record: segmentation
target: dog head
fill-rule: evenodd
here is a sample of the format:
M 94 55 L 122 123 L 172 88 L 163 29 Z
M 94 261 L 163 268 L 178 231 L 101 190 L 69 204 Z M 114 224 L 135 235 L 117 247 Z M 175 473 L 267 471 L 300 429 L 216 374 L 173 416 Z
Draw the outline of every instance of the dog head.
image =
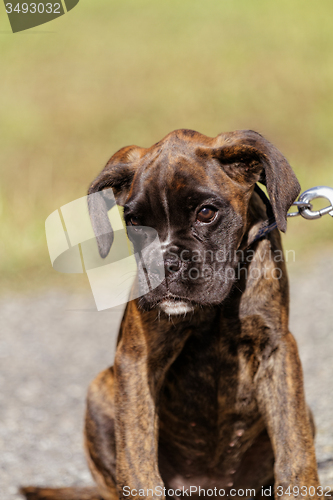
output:
M 190 130 L 178 130 L 169 134 L 161 141 L 148 149 L 132 146 L 121 149 L 111 158 L 104 169 L 90 186 L 89 194 L 100 192 L 100 196 L 88 204 L 93 227 L 96 233 L 100 255 L 106 258 L 113 241 L 112 231 L 106 211 L 112 207 L 103 191 L 111 187 L 118 205 L 124 206 L 124 217 L 135 248 L 143 247 L 149 236 L 142 226 L 152 228 L 157 231 L 164 261 L 156 263 L 156 249 L 150 249 L 145 259 L 152 272 L 158 273 L 160 265 L 164 266 L 165 278 L 157 287 L 139 299 L 141 307 L 148 309 L 156 307 L 169 314 L 187 313 L 197 305 L 220 304 L 228 294 L 235 279 L 230 271 L 237 266 L 236 253 L 248 228 L 249 203 L 256 181 L 266 184 L 278 228 L 282 231 L 286 230 L 287 211 L 300 192 L 300 186 L 288 162 L 278 150 L 258 133 L 248 130 L 222 134 L 213 139 Z

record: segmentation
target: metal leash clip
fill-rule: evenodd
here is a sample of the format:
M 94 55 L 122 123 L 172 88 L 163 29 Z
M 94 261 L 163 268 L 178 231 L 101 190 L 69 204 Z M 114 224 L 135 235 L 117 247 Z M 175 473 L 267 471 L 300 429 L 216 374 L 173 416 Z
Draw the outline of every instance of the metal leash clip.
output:
M 317 219 L 321 217 L 326 214 L 333 216 L 333 188 L 325 186 L 318 186 L 309 189 L 301 194 L 298 198 L 300 199 L 292 204 L 298 208 L 298 212 L 292 212 L 287 214 L 288 217 L 293 217 L 301 215 L 303 217 L 307 219 Z M 318 211 L 314 211 L 312 206 L 311 201 L 318 198 L 323 198 L 327 199 L 330 203 L 330 205 Z

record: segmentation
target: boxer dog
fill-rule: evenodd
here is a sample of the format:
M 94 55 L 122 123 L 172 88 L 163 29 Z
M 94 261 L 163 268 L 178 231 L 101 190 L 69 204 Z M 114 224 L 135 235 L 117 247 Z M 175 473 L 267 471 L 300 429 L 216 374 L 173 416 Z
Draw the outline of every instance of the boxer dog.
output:
M 320 498 L 324 492 L 319 484 L 314 445 L 314 423 L 304 397 L 302 369 L 295 340 L 288 328 L 289 297 L 288 284 L 279 231 L 286 231 L 287 212 L 299 193 L 300 186 L 288 162 L 276 148 L 259 134 L 249 130 L 224 133 L 213 139 L 191 130 L 176 130 L 150 148 L 126 147 L 116 153 L 90 186 L 89 194 L 101 193 L 89 207 L 101 257 L 106 257 L 112 244 L 113 236 L 107 212 L 112 206 L 105 192 L 111 187 L 117 203 L 124 208 L 124 219 L 133 236 L 137 231 L 134 247 L 150 238 L 144 227 L 157 231 L 163 259 L 163 281 L 144 295 L 128 302 L 120 328 L 114 365 L 100 373 L 90 386 L 87 401 L 85 440 L 88 463 L 97 488 L 22 488 L 27 499 L 96 500 L 185 497 L 222 496 L 240 499 L 272 495 L 278 498 Z M 154 248 L 145 255 L 151 274 L 161 273 L 161 262 L 154 262 Z M 270 204 L 259 189 L 256 182 L 266 184 Z M 142 267 L 138 274 L 136 287 L 147 271 Z

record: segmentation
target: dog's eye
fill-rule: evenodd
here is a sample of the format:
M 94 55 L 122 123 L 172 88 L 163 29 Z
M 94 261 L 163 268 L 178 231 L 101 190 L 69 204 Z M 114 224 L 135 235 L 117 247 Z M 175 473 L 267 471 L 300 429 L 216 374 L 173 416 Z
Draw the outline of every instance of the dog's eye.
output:
M 140 222 L 138 218 L 134 216 L 132 216 L 128 219 L 129 225 L 136 226 L 140 225 Z
M 197 214 L 197 221 L 207 223 L 211 222 L 215 217 L 217 212 L 217 210 L 212 207 L 206 206 L 207 207 L 203 207 Z

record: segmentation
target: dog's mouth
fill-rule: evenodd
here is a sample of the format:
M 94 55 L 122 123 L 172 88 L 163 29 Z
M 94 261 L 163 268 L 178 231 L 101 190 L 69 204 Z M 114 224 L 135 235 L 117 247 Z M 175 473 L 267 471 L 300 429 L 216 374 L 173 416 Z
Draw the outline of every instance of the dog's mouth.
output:
M 195 308 L 194 304 L 186 299 L 178 297 L 168 296 L 159 302 L 158 306 L 165 314 L 169 315 L 185 315 L 188 313 L 193 312 Z

